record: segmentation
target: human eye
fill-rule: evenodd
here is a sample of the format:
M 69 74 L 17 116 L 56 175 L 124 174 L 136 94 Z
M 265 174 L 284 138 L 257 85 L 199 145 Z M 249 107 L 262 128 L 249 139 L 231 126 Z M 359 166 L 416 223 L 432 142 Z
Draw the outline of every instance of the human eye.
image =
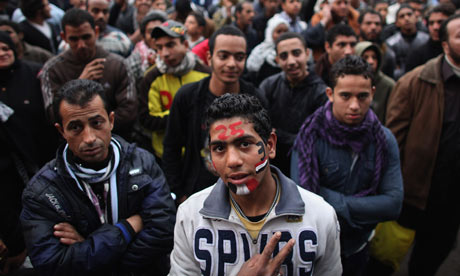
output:
M 83 41 L 84 40 L 87 40 L 91 39 L 92 36 L 90 34 L 86 34 L 82 36 Z
M 338 47 L 343 48 L 347 45 L 345 44 L 347 43 L 341 42 L 339 44 L 338 42 Z
M 220 153 L 224 152 L 225 149 L 223 145 L 221 144 L 215 144 L 217 145 L 213 145 L 211 148 L 211 151 L 216 153 Z
M 358 95 L 358 99 L 363 100 L 367 99 L 369 96 L 369 94 L 367 93 L 363 93 Z
M 301 55 L 301 50 L 300 49 L 296 49 L 292 51 L 293 56 L 298 57 Z
M 82 128 L 81 124 L 75 123 L 71 123 L 67 126 L 67 130 L 68 130 L 74 133 L 78 133 Z
M 219 52 L 217 55 L 217 57 L 221 60 L 226 60 L 228 58 L 229 54 L 225 52 Z
M 246 56 L 246 54 L 242 53 L 238 53 L 234 55 L 234 58 L 238 61 L 240 62 L 244 60 Z
M 279 54 L 280 59 L 282 60 L 286 60 L 288 57 L 288 53 L 287 52 L 283 52 Z
M 343 98 L 344 100 L 348 100 L 350 98 L 350 94 L 348 93 L 342 93 L 340 94 L 341 98 Z

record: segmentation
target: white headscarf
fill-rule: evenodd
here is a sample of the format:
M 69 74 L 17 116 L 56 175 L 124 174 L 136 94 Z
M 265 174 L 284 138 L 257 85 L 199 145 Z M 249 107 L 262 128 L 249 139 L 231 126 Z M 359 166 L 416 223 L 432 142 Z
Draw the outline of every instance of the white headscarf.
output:
M 265 30 L 265 40 L 254 48 L 248 58 L 247 63 L 247 67 L 248 71 L 257 72 L 261 67 L 265 61 L 275 67 L 279 67 L 275 61 L 276 53 L 275 47 L 275 43 L 273 40 L 273 33 L 276 27 L 284 23 L 289 29 L 289 23 L 284 19 L 277 15 L 275 15 L 268 21 L 267 26 Z

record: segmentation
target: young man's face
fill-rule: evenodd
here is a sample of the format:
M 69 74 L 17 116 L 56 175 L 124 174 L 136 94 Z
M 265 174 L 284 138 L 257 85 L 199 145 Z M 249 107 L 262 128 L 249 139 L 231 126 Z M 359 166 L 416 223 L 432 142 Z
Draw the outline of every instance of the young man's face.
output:
M 215 122 L 210 126 L 209 133 L 211 158 L 215 169 L 223 181 L 235 195 L 246 195 L 254 192 L 265 179 L 270 176 L 267 172 L 267 168 L 269 164 L 269 158 L 274 158 L 276 150 L 276 135 L 272 133 L 266 143 L 262 139 L 254 129 L 253 123 L 246 122 L 248 121 L 240 117 L 234 117 L 232 118 L 219 120 Z
M 65 25 L 64 33 L 61 33 L 61 37 L 68 43 L 73 53 L 79 60 L 84 61 L 89 61 L 95 55 L 96 51 L 96 41 L 99 33 L 98 30 L 98 26 L 94 30 L 88 22 L 85 22 L 78 27 L 74 27 L 69 25 Z
M 363 20 L 360 26 L 360 34 L 363 39 L 369 41 L 376 42 L 379 38 L 380 34 L 382 30 L 382 23 L 379 16 L 380 15 L 368 13 L 363 17 Z
M 341 18 L 344 18 L 348 16 L 350 1 L 348 0 L 336 0 L 332 3 L 331 7 L 331 11 Z
M 377 70 L 378 64 L 378 61 L 379 63 L 377 54 L 374 49 L 369 49 L 365 51 L 364 51 L 362 55 L 362 58 L 372 67 L 374 74 Z
M 448 16 L 442 13 L 438 12 L 432 12 L 428 19 L 428 28 L 430 36 L 433 41 L 439 41 L 439 32 L 441 24 L 448 18 Z
M 105 0 L 88 0 L 88 11 L 92 16 L 94 19 L 95 23 L 99 28 L 102 32 L 106 28 L 109 18 L 109 3 Z
M 167 36 L 156 38 L 154 43 L 157 53 L 166 65 L 173 67 L 179 65 L 185 56 L 187 52 L 188 48 L 188 43 L 185 39 L 182 43 L 179 38 L 174 38 Z
M 239 36 L 227 35 L 222 35 L 216 36 L 212 57 L 208 52 L 208 64 L 210 64 L 212 69 L 212 78 L 216 78 L 220 82 L 226 84 L 232 84 L 238 82 L 240 76 L 243 72 L 246 59 L 246 42 L 245 38 Z
M 411 35 L 417 32 L 416 23 L 417 19 L 415 14 L 413 10 L 409 8 L 402 8 L 397 15 L 397 16 L 395 24 L 400 29 L 403 34 Z
M 346 76 L 339 77 L 333 90 L 329 86 L 326 90 L 326 93 L 329 99 L 333 104 L 332 109 L 334 117 L 340 122 L 347 125 L 352 125 L 352 126 L 360 124 L 363 120 L 368 111 L 374 95 L 375 88 L 372 86 L 371 79 L 367 79 L 361 75 L 344 75 Z
M 375 5 L 375 11 L 377 11 L 381 15 L 384 20 L 385 20 L 386 16 L 387 18 L 388 12 L 388 3 L 379 3 Z
M 154 28 L 161 25 L 163 23 L 159 20 L 154 20 L 149 22 L 148 22 L 145 29 L 145 35 L 144 39 L 147 46 L 153 49 L 155 48 L 154 42 L 155 40 L 156 39 L 152 38 L 151 34 Z
M 184 24 L 187 30 L 187 34 L 191 36 L 201 36 L 203 32 L 203 28 L 200 26 L 199 25 L 194 15 L 188 15 Z
M 152 9 L 164 11 L 166 11 L 166 6 L 167 8 L 165 1 L 166 0 L 154 0 L 152 4 Z
M 138 12 L 138 13 L 142 14 L 146 14 L 151 8 L 152 4 L 152 0 L 136 0 L 135 2 L 135 6 Z
M 41 11 L 41 14 L 44 19 L 52 18 L 51 17 L 51 8 L 49 4 L 49 1 L 47 0 L 43 0 L 43 7 Z
M 56 123 L 55 126 L 67 142 L 72 153 L 81 160 L 89 164 L 102 162 L 107 158 L 108 154 L 111 137 L 111 131 L 114 125 L 114 113 L 107 114 L 102 100 L 99 96 L 95 96 L 86 106 L 82 107 L 78 105 L 72 105 L 65 101 L 61 102 L 59 111 L 62 119 L 62 126 Z
M 295 18 L 299 13 L 301 8 L 301 4 L 300 0 L 286 0 L 280 4 L 284 12 L 285 11 L 291 18 Z
M 247 26 L 251 25 L 255 14 L 254 11 L 253 5 L 245 2 L 246 3 L 243 3 L 241 12 L 237 13 L 238 23 L 244 25 L 242 26 Z
M 277 62 L 285 73 L 288 80 L 292 83 L 296 83 L 304 79 L 308 75 L 307 68 L 308 53 L 301 41 L 297 38 L 290 38 L 282 41 L 278 43 L 277 48 L 277 53 L 276 60 Z
M 277 12 L 280 5 L 280 1 L 278 0 L 265 0 L 263 1 L 264 5 L 264 9 L 268 15 L 273 15 Z
M 356 37 L 354 36 L 350 36 L 338 35 L 335 40 L 330 46 L 328 42 L 325 43 L 326 52 L 328 53 L 330 65 L 336 64 L 335 63 L 346 56 L 355 54 L 355 48 L 357 41 Z

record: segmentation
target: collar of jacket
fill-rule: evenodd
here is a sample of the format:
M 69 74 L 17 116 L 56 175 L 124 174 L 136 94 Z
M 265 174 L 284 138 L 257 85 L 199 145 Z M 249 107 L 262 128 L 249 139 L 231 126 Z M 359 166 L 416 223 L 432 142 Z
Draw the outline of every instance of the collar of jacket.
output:
M 430 83 L 434 85 L 435 85 L 440 81 L 442 81 L 441 70 L 442 61 L 444 57 L 444 54 L 442 54 L 437 57 L 428 61 L 425 65 L 420 72 L 419 77 L 422 80 Z
M 301 197 L 296 184 L 282 173 L 279 169 L 271 165 L 270 167 L 272 172 L 276 173 L 279 177 L 281 189 L 281 195 L 278 203 L 275 208 L 275 212 L 276 216 L 287 215 L 297 215 L 302 216 L 305 212 L 305 204 Z M 198 212 L 205 217 L 229 220 L 228 219 L 231 211 L 231 207 L 229 201 L 229 191 L 227 187 L 220 178 L 204 202 L 203 208 Z

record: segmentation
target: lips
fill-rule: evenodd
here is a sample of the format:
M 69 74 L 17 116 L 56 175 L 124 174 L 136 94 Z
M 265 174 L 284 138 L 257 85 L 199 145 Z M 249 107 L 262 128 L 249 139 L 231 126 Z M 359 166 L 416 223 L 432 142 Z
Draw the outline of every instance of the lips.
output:
M 228 174 L 227 180 L 228 178 L 228 182 L 230 182 L 235 185 L 239 185 L 244 184 L 248 181 L 249 175 L 250 174 L 244 173 L 233 173 L 229 175 Z
M 360 118 L 362 116 L 359 114 L 348 114 L 347 117 L 352 120 L 355 120 Z
M 92 156 L 97 154 L 101 152 L 102 148 L 103 147 L 94 147 L 96 148 L 92 148 L 83 150 L 83 154 L 86 155 Z

